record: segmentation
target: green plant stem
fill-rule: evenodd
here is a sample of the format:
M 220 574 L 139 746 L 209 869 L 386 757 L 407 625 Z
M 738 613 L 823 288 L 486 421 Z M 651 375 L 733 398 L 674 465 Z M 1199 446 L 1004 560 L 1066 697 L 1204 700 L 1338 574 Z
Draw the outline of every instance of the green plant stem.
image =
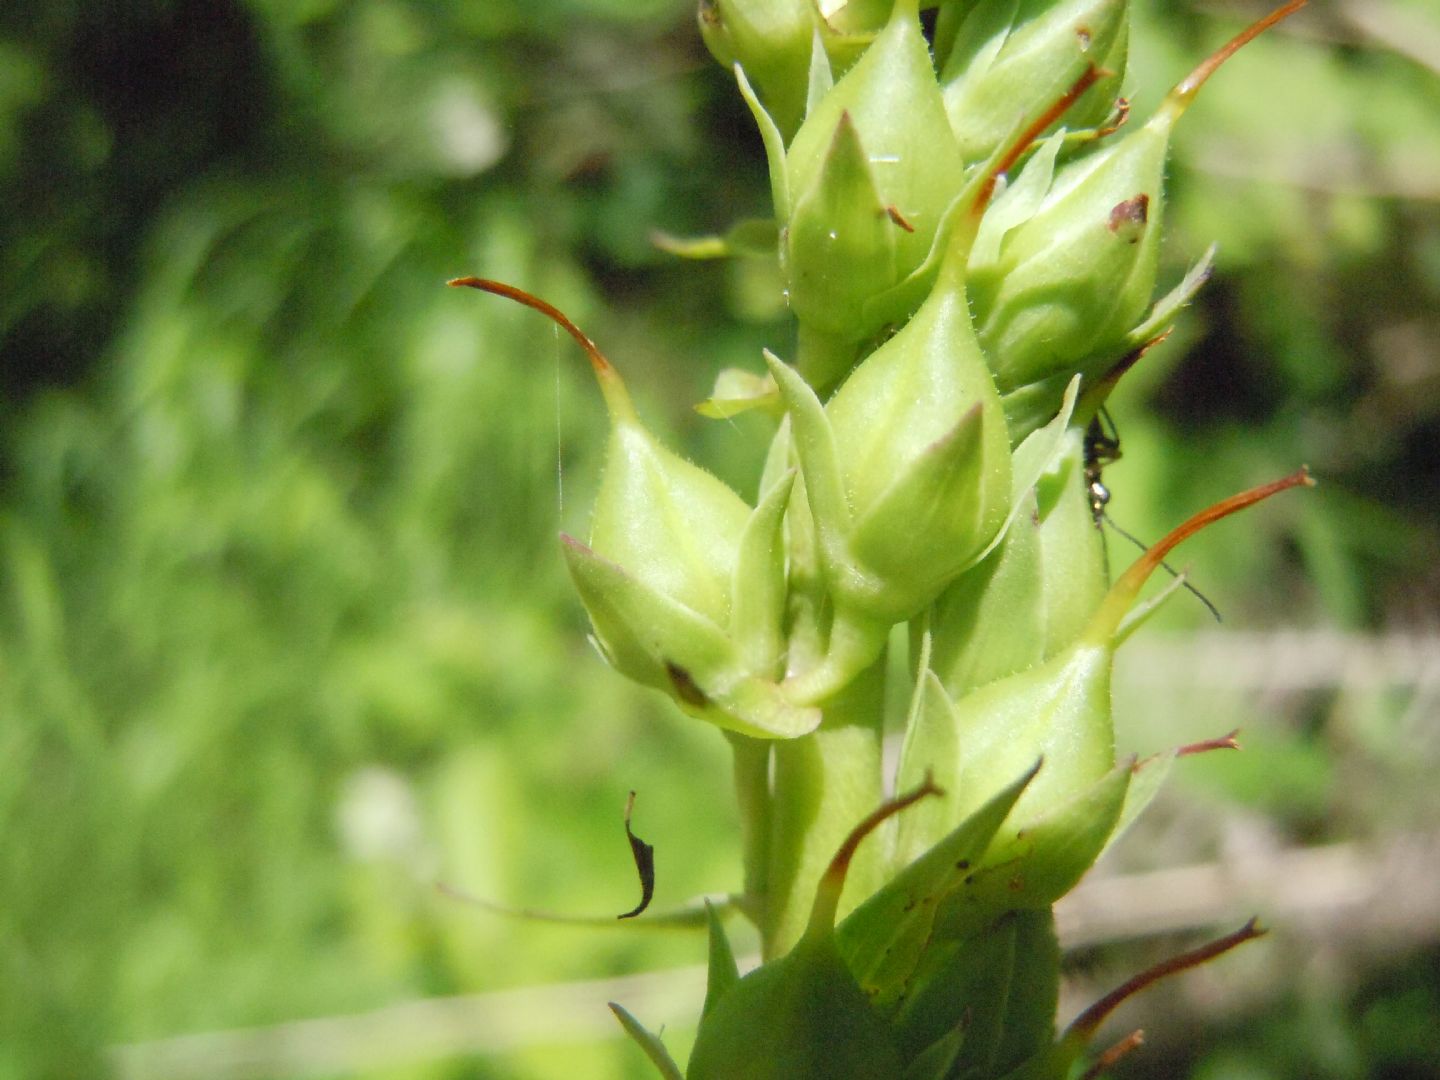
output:
M 840 693 L 821 705 L 824 717 L 820 728 L 809 736 L 774 743 L 774 781 L 770 804 L 771 835 L 764 917 L 760 924 L 763 956 L 768 959 L 787 953 L 805 930 L 818 880 L 853 826 L 884 801 L 882 751 L 886 659 L 882 657 Z M 867 896 L 879 885 L 884 872 L 882 845 L 872 839 L 861 846 L 846 882 L 847 905 Z
M 770 854 L 771 818 L 770 772 L 771 742 L 727 732 L 734 756 L 734 779 L 741 824 L 744 880 L 742 908 L 757 925 L 764 925 L 765 919 Z

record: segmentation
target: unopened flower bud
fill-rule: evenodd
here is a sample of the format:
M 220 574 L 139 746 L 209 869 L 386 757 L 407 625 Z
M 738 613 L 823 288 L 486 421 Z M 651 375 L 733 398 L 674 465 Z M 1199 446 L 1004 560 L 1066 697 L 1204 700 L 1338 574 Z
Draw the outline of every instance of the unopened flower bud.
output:
M 947 792 L 952 820 L 961 821 L 1042 757 L 1046 764 L 1027 789 L 1002 835 L 1012 836 L 1071 800 L 1088 798 L 1085 793 L 1115 767 L 1110 681 L 1114 651 L 1154 604 L 1133 612 L 1142 585 L 1176 545 L 1206 525 L 1290 487 L 1311 483 L 1304 470 L 1276 482 L 1241 494 L 1197 514 L 1152 547 L 1110 588 L 1075 641 L 1041 665 L 976 690 L 955 702 L 957 768 L 936 767 L 936 779 Z
M 785 204 L 776 210 L 787 226 L 781 241 L 791 304 L 804 333 L 822 334 L 835 340 L 836 356 L 819 370 L 806 370 L 807 377 L 824 391 L 843 376 L 860 344 L 882 331 L 884 324 L 864 309 L 863 300 L 901 281 L 927 259 L 943 215 L 963 184 L 963 162 L 953 139 L 917 10 L 917 0 L 900 0 L 886 25 L 850 70 L 815 104 L 783 156 Z
M 555 307 L 512 286 L 468 277 L 453 282 L 506 296 L 549 315 L 585 349 L 604 397 L 611 424 L 604 475 L 594 510 L 590 545 L 563 537 L 567 563 L 593 625 L 597 643 L 613 667 L 633 680 L 665 690 L 684 710 L 732 730 L 759 737 L 795 737 L 816 727 L 819 712 L 791 706 L 778 692 L 779 627 L 783 606 L 782 523 L 793 476 L 774 486 L 753 510 L 723 482 L 664 447 L 641 425 L 620 376 L 589 339 Z
M 842 113 L 815 180 L 795 201 L 784 237 L 790 304 L 796 318 L 811 329 L 850 340 L 856 340 L 856 316 L 867 299 L 893 286 L 897 279 L 897 237 L 904 235 L 876 189 L 873 171 L 849 113 Z
M 1110 112 L 1123 75 L 1128 27 L 1127 0 L 1021 0 L 981 0 L 966 13 L 948 53 L 940 78 L 946 110 L 964 160 L 971 162 L 986 159 L 1010 133 L 1018 116 L 1028 113 L 1038 114 L 1092 63 L 1106 72 L 1068 111 L 1065 122 L 1072 128 L 1099 124 Z
M 853 652 L 817 682 L 828 688 L 842 671 L 852 677 L 877 655 L 888 627 L 917 613 L 963 570 L 980 558 L 999 532 L 1013 504 L 1009 443 L 998 397 L 971 329 L 963 279 L 963 250 L 947 261 L 934 290 L 910 322 L 859 366 L 825 407 L 798 374 L 772 357 L 770 366 L 792 419 L 794 439 L 819 548 L 822 569 L 842 633 L 854 629 Z M 796 700 L 817 700 L 807 691 Z
M 1007 231 L 991 258 L 977 258 L 971 265 L 971 284 L 978 336 L 991 363 L 1017 439 L 1052 414 L 1059 387 L 1076 371 L 1089 380 L 1103 374 L 1130 350 L 1129 336 L 1151 302 L 1156 277 L 1164 168 L 1172 129 L 1208 76 L 1243 44 L 1305 2 L 1293 0 L 1225 45 L 1171 91 L 1158 111 L 1145 125 L 1053 172 L 1053 159 L 1037 154 L 1025 168 L 1041 170 L 1049 190 L 1031 217 Z M 1003 196 L 991 212 L 1005 216 Z

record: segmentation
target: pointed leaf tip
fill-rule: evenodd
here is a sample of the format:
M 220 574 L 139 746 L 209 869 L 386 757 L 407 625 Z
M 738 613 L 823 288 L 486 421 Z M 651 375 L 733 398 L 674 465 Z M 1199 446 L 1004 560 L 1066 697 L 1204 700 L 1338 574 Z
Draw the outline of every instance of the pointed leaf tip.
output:
M 622 1006 L 613 1001 L 606 1003 L 624 1029 L 639 1046 L 656 1068 L 663 1080 L 683 1080 L 683 1075 L 659 1037 L 646 1029 Z
M 1268 931 L 1258 926 L 1258 917 L 1252 917 L 1242 928 L 1223 937 L 1154 965 L 1133 977 L 1082 1012 L 1067 1029 L 1065 1038 L 1067 1042 L 1087 1043 L 1102 1023 L 1121 1003 L 1165 977 L 1191 969 L 1220 956 L 1240 945 L 1264 935 Z
M 451 287 L 466 287 L 504 297 L 544 314 L 576 341 L 587 355 L 613 420 L 634 420 L 634 411 L 623 383 L 616 370 L 591 339 L 567 316 L 554 305 L 527 291 L 500 281 L 469 276 L 448 280 L 447 285 Z
M 1086 632 L 1087 639 L 1096 643 L 1108 640 L 1114 636 L 1143 586 L 1153 572 L 1164 564 L 1166 558 L 1174 548 L 1209 525 L 1291 488 L 1316 486 L 1307 466 L 1302 466 L 1294 472 L 1277 480 L 1248 490 L 1223 500 L 1193 515 L 1150 548 L 1120 576 L 1105 598 Z
M 1304 7 L 1309 0 L 1289 0 L 1289 2 L 1273 10 L 1247 27 L 1204 60 L 1188 75 L 1171 90 L 1162 109 L 1172 120 L 1184 111 L 1210 76 L 1232 56 L 1257 36 Z
M 1091 1067 L 1081 1075 L 1080 1080 L 1096 1080 L 1123 1058 L 1144 1043 L 1144 1031 L 1138 1029 L 1110 1047 L 1099 1056 Z
M 1240 729 L 1236 728 L 1223 736 L 1180 746 L 1175 751 L 1175 757 L 1183 757 L 1223 749 L 1241 750 L 1241 746 L 1238 740 Z

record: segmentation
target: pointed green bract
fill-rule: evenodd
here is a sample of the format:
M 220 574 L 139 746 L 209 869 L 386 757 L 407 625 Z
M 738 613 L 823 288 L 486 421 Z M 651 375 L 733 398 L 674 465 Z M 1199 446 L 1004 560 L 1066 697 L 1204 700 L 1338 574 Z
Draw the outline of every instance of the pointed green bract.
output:
M 749 974 L 722 994 L 700 1028 L 687 1075 L 693 1080 L 740 1077 L 762 1080 L 824 1080 L 840 1076 L 862 1080 L 894 1080 L 904 1067 L 887 1025 L 853 977 L 837 946 L 834 919 L 848 871 L 859 844 L 887 819 L 934 792 L 928 785 L 881 805 L 851 830 L 819 880 L 806 929 L 792 951 Z
M 899 999 L 927 947 L 940 904 L 964 885 L 966 877 L 979 861 L 1041 766 L 1037 764 L 1026 770 L 900 872 L 840 925 L 838 936 L 842 953 L 869 995 L 883 1004 Z
M 706 997 L 702 1009 L 702 1019 L 710 1014 L 718 1004 L 740 980 L 738 966 L 722 921 L 712 906 L 707 903 L 706 910 L 708 926 L 709 954 Z
M 1095 520 L 1086 475 L 1083 434 L 1079 427 L 1071 429 L 1056 467 L 1036 485 L 1041 572 L 1045 586 L 1042 591 L 1043 615 L 1042 655 L 1049 658 L 1074 641 L 1092 617 L 1108 587 L 1105 545 L 1100 523 Z
M 842 113 L 830 146 L 808 188 L 792 189 L 795 201 L 784 238 L 791 308 L 797 318 L 823 331 L 846 337 L 855 337 L 854 314 L 867 297 L 892 285 L 897 278 L 897 234 L 902 233 L 876 189 L 872 167 L 849 113 Z
M 682 1080 L 682 1073 L 659 1038 L 645 1028 L 630 1013 L 617 1003 L 609 1002 L 609 1007 L 627 1033 L 640 1047 L 656 1068 L 663 1080 Z

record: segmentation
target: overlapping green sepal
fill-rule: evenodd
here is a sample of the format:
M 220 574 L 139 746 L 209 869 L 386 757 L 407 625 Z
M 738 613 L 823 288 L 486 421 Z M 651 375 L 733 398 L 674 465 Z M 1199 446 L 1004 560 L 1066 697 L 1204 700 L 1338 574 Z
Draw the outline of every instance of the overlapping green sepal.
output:
M 969 267 L 978 338 L 992 365 L 1014 436 L 1019 439 L 1052 415 L 1061 389 L 1072 375 L 1079 372 L 1088 383 L 1100 378 L 1165 329 L 1164 320 L 1179 304 L 1172 303 L 1162 318 L 1145 319 L 1156 284 L 1165 167 L 1173 128 L 1207 78 L 1237 49 L 1298 5 L 1289 5 L 1252 25 L 1206 61 L 1171 91 L 1155 114 L 1138 129 L 1099 144 L 1072 161 L 1056 166 L 1060 141 L 1031 157 L 1013 188 L 995 201 Z M 1191 274 L 1181 288 L 1193 292 L 1197 275 Z
M 510 298 L 545 314 L 571 335 L 586 353 L 604 398 L 610 424 L 604 475 L 595 506 L 589 545 L 562 536 L 566 561 L 591 620 L 599 649 L 617 670 L 640 683 L 663 689 L 685 710 L 735 732 L 763 738 L 793 738 L 813 730 L 821 720 L 817 709 L 795 705 L 776 688 L 785 650 L 781 625 L 787 598 L 783 524 L 795 474 L 778 477 L 753 510 L 723 482 L 663 446 L 640 422 L 621 377 L 592 341 L 556 307 L 514 286 L 479 278 L 464 278 L 451 282 Z
M 1110 112 L 1124 76 L 1128 30 L 1128 3 L 1123 0 L 983 0 L 944 19 L 937 33 L 937 50 L 945 54 L 940 78 L 946 110 L 963 157 L 968 161 L 984 160 L 1007 138 L 1018 111 L 1031 109 L 1035 114 L 1067 88 L 1089 64 L 1098 64 L 1106 73 L 1067 113 L 1067 123 L 1076 128 L 1101 123 Z

